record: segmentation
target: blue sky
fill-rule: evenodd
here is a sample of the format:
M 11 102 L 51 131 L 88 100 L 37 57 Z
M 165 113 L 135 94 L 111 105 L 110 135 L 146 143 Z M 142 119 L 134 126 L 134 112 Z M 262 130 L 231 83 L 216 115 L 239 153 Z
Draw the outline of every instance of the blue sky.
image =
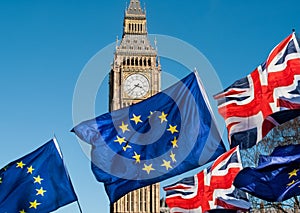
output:
M 98 0 L 78 1 L 63 1 L 59 0 L 43 1 L 32 0 L 24 1 L 10 0 L 12 1 L 0 1 L 0 84 L 1 94 L 0 115 L 1 119 L 0 126 L 1 132 L 0 167 L 32 151 L 46 142 L 55 134 L 61 147 L 67 166 L 84 213 L 108 212 L 109 204 L 102 183 L 97 183 L 90 169 L 90 162 L 83 152 L 75 136 L 68 131 L 73 127 L 72 112 L 73 96 L 77 81 L 90 59 L 105 47 L 115 42 L 117 35 L 120 39 L 122 34 L 123 18 L 126 1 L 119 0 L 102 1 Z M 245 76 L 266 59 L 268 53 L 273 47 L 290 34 L 294 27 L 297 33 L 300 29 L 300 2 L 296 0 L 251 1 L 217 0 L 206 1 L 192 0 L 179 1 L 163 0 L 142 0 L 142 5 L 146 4 L 148 25 L 148 32 L 152 34 L 166 35 L 174 37 L 186 42 L 199 50 L 210 62 L 224 87 Z M 97 96 L 96 113 L 101 114 L 107 112 L 107 82 L 101 86 Z M 77 205 L 73 203 L 56 211 L 62 213 L 77 212 Z M 172 67 L 167 60 L 162 60 L 162 69 L 172 74 Z M 108 72 L 110 68 L 109 63 L 105 70 L 99 68 L 99 72 Z M 180 70 L 176 70 L 173 74 L 180 76 Z M 200 67 L 196 67 L 201 72 L 206 72 Z M 216 103 L 212 101 L 211 105 L 215 107 Z M 108 56 L 113 60 L 113 54 Z

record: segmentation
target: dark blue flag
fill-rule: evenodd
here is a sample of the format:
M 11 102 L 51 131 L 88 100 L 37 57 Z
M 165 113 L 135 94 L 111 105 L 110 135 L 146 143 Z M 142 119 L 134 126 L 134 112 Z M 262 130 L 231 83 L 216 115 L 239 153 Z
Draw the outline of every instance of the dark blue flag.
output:
M 19 159 L 8 164 L 8 165 L 1 169 L 0 174 L 0 213 L 10 213 L 14 212 L 23 213 L 29 213 L 34 212 L 45 213 L 53 211 L 65 205 L 78 200 L 74 191 L 68 175 L 65 169 L 64 165 L 58 145 L 55 140 L 52 140 L 31 153 Z
M 226 151 L 225 147 L 217 130 L 206 96 L 198 78 L 197 73 L 192 73 L 172 86 L 150 98 L 126 108 L 107 113 L 88 121 L 83 122 L 72 129 L 81 139 L 92 145 L 91 157 L 92 159 L 92 170 L 97 180 L 104 183 L 108 195 L 111 203 L 115 202 L 121 197 L 131 191 L 166 179 L 193 169 L 212 161 Z
M 258 167 L 254 168 L 246 168 L 241 171 L 236 177 L 234 183 L 235 186 L 240 189 L 266 201 L 275 202 L 275 201 L 280 202 L 288 199 L 292 197 L 300 195 L 300 150 L 300 145 L 290 145 L 284 146 L 276 147 L 270 156 L 261 155 L 259 159 Z

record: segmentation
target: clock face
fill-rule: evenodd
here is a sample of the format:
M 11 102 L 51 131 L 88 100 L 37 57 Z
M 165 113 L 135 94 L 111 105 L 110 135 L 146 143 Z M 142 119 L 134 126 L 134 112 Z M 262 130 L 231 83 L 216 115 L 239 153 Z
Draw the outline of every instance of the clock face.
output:
M 140 98 L 146 95 L 148 92 L 150 88 L 149 82 L 147 78 L 143 75 L 139 74 L 132 74 L 126 78 L 124 85 L 124 90 L 130 98 Z

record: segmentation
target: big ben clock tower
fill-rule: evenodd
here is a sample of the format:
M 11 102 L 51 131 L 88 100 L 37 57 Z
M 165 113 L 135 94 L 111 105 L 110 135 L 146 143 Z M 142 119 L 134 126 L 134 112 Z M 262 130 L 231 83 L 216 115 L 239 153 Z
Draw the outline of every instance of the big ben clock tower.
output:
M 145 9 L 143 10 L 140 4 L 140 0 L 130 0 L 130 4 L 125 13 L 123 28 L 123 35 L 119 45 L 117 42 L 117 44 L 112 67 L 110 74 L 109 87 L 110 87 L 109 104 L 110 111 L 122 108 L 146 99 L 155 94 L 160 90 L 160 72 L 161 70 L 156 50 L 151 44 L 148 38 L 146 15 Z M 159 184 L 156 184 L 136 190 L 124 196 L 115 203 L 111 205 L 111 213 L 159 213 Z

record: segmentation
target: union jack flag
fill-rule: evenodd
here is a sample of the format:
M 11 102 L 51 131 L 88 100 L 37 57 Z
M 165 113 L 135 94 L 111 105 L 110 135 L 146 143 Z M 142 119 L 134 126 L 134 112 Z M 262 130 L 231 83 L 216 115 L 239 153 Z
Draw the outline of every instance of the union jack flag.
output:
M 174 184 L 164 187 L 166 194 L 166 202 L 170 209 L 171 213 L 197 213 L 201 213 L 212 209 L 221 208 L 225 209 L 246 210 L 250 208 L 250 204 L 245 193 L 236 189 L 232 184 L 235 177 L 242 167 L 238 146 L 222 155 L 214 162 L 210 169 L 205 169 L 192 177 L 185 178 Z
M 260 141 L 272 128 L 300 115 L 300 53 L 299 44 L 294 33 L 292 33 L 271 51 L 266 61 L 260 65 L 250 74 L 246 77 L 239 80 L 234 83 L 222 92 L 214 96 L 218 103 L 218 110 L 225 120 L 228 133 L 228 138 L 232 148 L 240 144 L 240 149 L 250 148 Z

